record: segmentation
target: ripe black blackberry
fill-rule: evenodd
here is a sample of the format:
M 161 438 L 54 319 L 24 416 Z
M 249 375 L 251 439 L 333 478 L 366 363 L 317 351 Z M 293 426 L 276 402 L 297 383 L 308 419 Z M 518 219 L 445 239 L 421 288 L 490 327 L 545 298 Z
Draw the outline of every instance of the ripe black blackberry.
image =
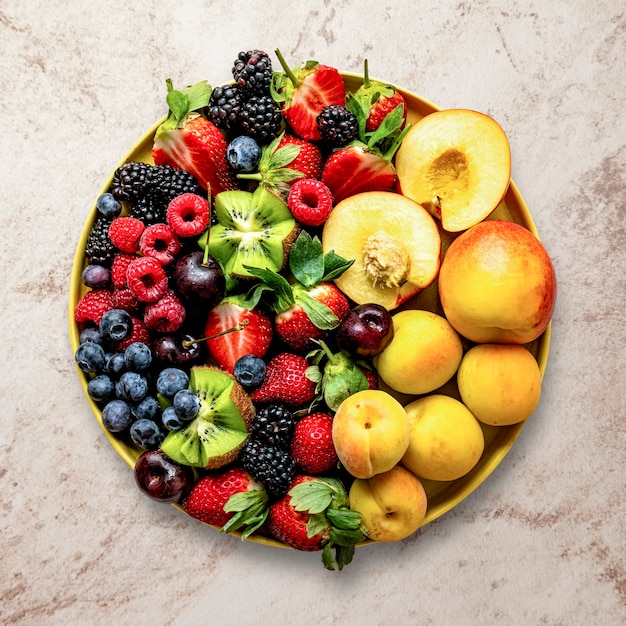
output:
M 246 134 L 251 136 L 261 145 L 267 144 L 280 134 L 282 127 L 282 114 L 278 106 L 269 95 L 263 95 L 259 96 L 252 96 L 243 104 L 240 116 L 242 128 Z
M 273 73 L 271 60 L 267 54 L 263 51 L 254 49 L 246 52 L 239 52 L 238 56 L 233 65 L 232 72 L 235 82 L 239 87 L 248 92 L 258 94 L 269 93 L 269 88 Z
M 142 196 L 147 195 L 149 188 L 152 166 L 141 162 L 130 162 L 122 165 L 115 171 L 110 191 L 116 200 L 133 202 Z
M 207 117 L 211 121 L 218 127 L 228 131 L 236 130 L 239 126 L 241 108 L 244 100 L 244 96 L 241 88 L 237 85 L 226 85 L 214 88 L 207 109 Z
M 291 456 L 285 451 L 277 447 L 265 444 L 252 437 L 243 447 L 239 459 L 243 468 L 251 474 L 253 478 L 264 485 L 271 498 L 280 498 L 286 494 L 296 474 L 296 465 Z
M 273 403 L 265 406 L 258 410 L 252 424 L 251 430 L 253 438 L 264 443 L 278 447 L 284 450 L 288 450 L 292 440 L 296 419 L 295 415 L 285 406 L 277 403 Z
M 85 255 L 88 263 L 110 266 L 116 254 L 119 252 L 110 239 L 108 232 L 112 220 L 102 215 L 98 214 L 88 235 L 85 248 Z
M 357 137 L 358 131 L 358 122 L 356 116 L 345 107 L 341 105 L 330 105 L 323 108 L 317 118 L 317 123 L 320 134 L 323 139 L 333 146 L 337 147 L 345 145 Z
M 150 193 L 156 198 L 162 199 L 165 203 L 169 203 L 174 198 L 185 193 L 194 193 L 198 195 L 206 196 L 206 193 L 200 185 L 195 177 L 187 171 L 175 168 L 168 165 L 161 166 L 153 166 L 150 181 Z
M 138 198 L 130 208 L 129 215 L 143 222 L 146 227 L 157 223 L 166 223 L 167 202 L 159 198 L 149 195 Z

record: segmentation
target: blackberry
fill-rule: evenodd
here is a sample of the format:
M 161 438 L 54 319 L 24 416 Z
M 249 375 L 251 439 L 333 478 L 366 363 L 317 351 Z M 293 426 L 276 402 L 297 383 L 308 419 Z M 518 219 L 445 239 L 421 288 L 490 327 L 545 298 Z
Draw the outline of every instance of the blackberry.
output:
M 166 219 L 167 203 L 161 199 L 150 196 L 140 197 L 131 207 L 129 214 L 130 216 L 140 220 L 147 226 L 159 223 L 165 223 Z
M 356 116 L 345 107 L 340 105 L 330 105 L 323 108 L 317 118 L 317 123 L 320 134 L 323 139 L 334 146 L 342 146 L 348 143 L 357 137 L 358 131 L 358 122 Z
M 274 498 L 280 498 L 286 494 L 295 476 L 296 470 L 295 462 L 287 452 L 271 445 L 267 445 L 255 439 L 250 439 L 244 446 L 240 454 L 240 461 L 244 469 L 251 474 L 253 478 L 264 485 L 269 495 Z
M 270 445 L 278 447 L 284 450 L 288 450 L 293 436 L 296 419 L 293 413 L 287 409 L 284 405 L 275 403 L 265 406 L 258 411 L 252 423 L 252 437 L 261 442 Z
M 85 249 L 85 254 L 88 264 L 98 264 L 106 267 L 110 267 L 114 258 L 118 252 L 111 240 L 108 233 L 111 220 L 98 214 L 87 238 Z
M 147 195 L 150 182 L 152 165 L 139 162 L 130 162 L 122 165 L 115 171 L 110 191 L 114 198 L 119 201 L 119 200 L 134 202 L 140 197 Z
M 207 109 L 207 117 L 219 128 L 229 131 L 236 130 L 239 126 L 241 109 L 244 99 L 241 88 L 236 85 L 226 85 L 214 88 Z
M 267 54 L 263 51 L 254 49 L 246 52 L 239 52 L 238 56 L 233 65 L 232 72 L 236 84 L 244 90 L 257 94 L 265 93 L 269 93 L 269 87 L 273 73 L 271 60 Z
M 251 96 L 244 104 L 241 111 L 241 125 L 245 133 L 253 137 L 261 145 L 267 144 L 276 137 L 280 133 L 282 125 L 282 114 L 278 106 L 269 95 L 262 95 L 260 96 Z
M 153 196 L 163 199 L 167 203 L 176 197 L 185 193 L 193 193 L 204 197 L 206 193 L 199 184 L 196 178 L 191 174 L 185 170 L 178 169 L 167 165 L 161 166 L 153 166 L 150 182 L 150 191 Z

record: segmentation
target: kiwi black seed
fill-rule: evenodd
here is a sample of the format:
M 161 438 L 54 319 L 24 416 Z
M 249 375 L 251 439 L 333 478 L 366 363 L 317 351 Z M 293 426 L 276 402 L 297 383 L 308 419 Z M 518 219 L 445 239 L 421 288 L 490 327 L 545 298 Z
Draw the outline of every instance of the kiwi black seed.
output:
M 193 390 L 200 399 L 200 409 L 197 416 L 180 430 L 169 433 L 161 445 L 161 450 L 176 462 L 189 466 L 216 469 L 234 461 L 249 436 L 250 427 L 255 414 L 255 410 L 249 396 L 240 384 L 228 373 L 220 369 L 209 366 L 196 366 L 191 369 L 189 388 Z
M 288 251 L 298 232 L 296 222 L 287 206 L 279 197 L 260 186 L 253 192 L 239 190 L 225 191 L 215 197 L 215 213 L 218 223 L 211 227 L 209 235 L 209 254 L 221 262 L 225 272 L 239 278 L 250 278 L 251 274 L 247 271 L 246 266 L 269 269 L 279 272 L 285 264 Z M 207 234 L 198 240 L 202 248 L 206 246 Z

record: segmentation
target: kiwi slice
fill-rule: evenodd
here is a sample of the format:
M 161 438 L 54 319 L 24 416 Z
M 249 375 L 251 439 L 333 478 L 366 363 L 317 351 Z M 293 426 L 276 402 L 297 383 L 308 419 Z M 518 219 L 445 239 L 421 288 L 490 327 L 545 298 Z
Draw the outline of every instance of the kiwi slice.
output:
M 248 394 L 231 375 L 217 368 L 206 366 L 198 366 L 191 369 L 189 387 L 200 399 L 200 409 L 197 416 L 181 430 L 170 432 L 161 444 L 161 450 L 176 462 L 189 466 L 215 469 L 234 461 L 249 436 L 249 427 L 256 412 Z
M 220 192 L 215 199 L 215 216 L 218 222 L 198 240 L 204 250 L 208 238 L 208 253 L 222 264 L 225 272 L 237 277 L 250 278 L 251 276 L 245 266 L 270 269 L 279 272 L 284 265 L 290 245 L 295 239 L 298 231 L 295 220 L 287 206 L 279 197 L 262 187 L 258 187 L 254 192 L 238 190 Z

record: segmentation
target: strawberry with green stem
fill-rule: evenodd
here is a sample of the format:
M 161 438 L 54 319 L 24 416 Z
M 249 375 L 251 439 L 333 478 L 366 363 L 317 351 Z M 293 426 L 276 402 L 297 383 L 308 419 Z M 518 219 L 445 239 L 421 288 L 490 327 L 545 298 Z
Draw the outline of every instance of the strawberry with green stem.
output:
M 336 328 L 350 309 L 348 300 L 332 281 L 352 265 L 353 261 L 347 260 L 332 252 L 324 254 L 319 237 L 313 237 L 306 231 L 302 231 L 290 249 L 288 261 L 290 270 L 295 280 L 291 284 L 285 277 L 271 270 L 246 266 L 249 272 L 262 281 L 255 289 L 256 297 L 265 297 L 270 308 L 275 311 L 274 328 L 277 336 L 292 350 L 299 352 L 312 348 L 313 340 L 326 338 L 328 332 Z

